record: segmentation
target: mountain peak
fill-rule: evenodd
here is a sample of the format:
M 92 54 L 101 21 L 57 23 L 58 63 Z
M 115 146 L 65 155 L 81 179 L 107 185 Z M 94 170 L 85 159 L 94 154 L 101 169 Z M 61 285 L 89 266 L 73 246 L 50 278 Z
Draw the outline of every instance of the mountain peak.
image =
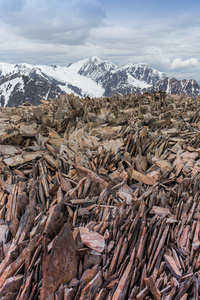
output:
M 95 56 L 93 56 L 89 59 L 92 61 L 97 62 L 102 62 L 102 61 L 99 57 Z
M 56 98 L 62 93 L 73 93 L 78 96 L 83 97 L 87 96 L 94 97 L 111 96 L 117 92 L 123 94 L 134 94 L 146 91 L 152 92 L 156 90 L 161 90 L 165 91 L 169 94 L 175 94 L 180 95 L 187 94 L 193 97 L 200 94 L 200 88 L 195 80 L 186 80 L 168 79 L 164 73 L 150 67 L 145 63 L 140 63 L 134 64 L 130 63 L 122 66 L 117 66 L 108 60 L 102 60 L 96 56 L 89 58 L 80 60 L 67 66 L 55 65 L 50 66 L 40 65 L 33 66 L 25 63 L 19 64 L 15 64 L 0 63 L 0 106 L 15 106 L 21 104 L 25 101 L 35 104 L 40 104 L 40 99 Z
M 87 63 L 89 64 L 92 63 L 97 64 L 99 66 L 100 64 L 108 67 L 105 68 L 114 68 L 112 67 L 116 68 L 116 67 L 111 61 L 107 60 L 102 60 L 98 57 L 96 56 L 94 56 L 90 58 Z

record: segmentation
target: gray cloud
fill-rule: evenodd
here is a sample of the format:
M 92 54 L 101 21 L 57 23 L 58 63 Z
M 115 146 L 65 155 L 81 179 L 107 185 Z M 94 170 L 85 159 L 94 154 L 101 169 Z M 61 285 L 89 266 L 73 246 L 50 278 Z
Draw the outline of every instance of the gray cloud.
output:
M 193 13 L 173 14 L 151 14 L 143 16 L 134 11 L 134 19 L 131 15 L 131 11 L 128 12 L 125 5 L 123 7 L 124 14 L 116 11 L 114 17 L 111 7 L 116 8 L 116 2 L 111 3 L 109 8 L 106 12 L 106 4 L 101 5 L 102 0 L 0 0 L 0 34 L 1 38 L 0 49 L 0 54 L 1 60 L 8 62 L 25 62 L 33 64 L 65 64 L 96 55 L 103 59 L 108 59 L 117 64 L 133 63 L 144 62 L 170 76 L 175 76 L 178 78 L 192 78 L 197 79 L 200 83 L 200 72 L 199 68 L 200 56 L 200 22 L 197 13 Z M 110 2 L 102 1 L 106 3 Z
M 22 36 L 36 41 L 60 43 L 77 44 L 83 43 L 83 42 L 88 35 L 88 30 L 93 27 L 96 27 L 102 24 L 102 19 L 106 16 L 101 5 L 97 0 L 75 0 L 71 1 L 67 0 L 17 0 L 18 1 L 12 0 L 8 1 L 0 0 L 0 17 L 1 21 L 11 26 L 15 33 Z
M 184 14 L 183 16 L 164 18 L 161 20 L 161 18 L 141 20 L 134 20 L 134 24 L 129 26 L 120 24 L 119 23 L 115 26 L 108 25 L 105 27 L 93 28 L 90 32 L 88 40 L 96 45 L 103 45 L 101 51 L 105 57 L 106 56 L 106 49 L 109 49 L 107 53 L 115 58 L 115 62 L 126 63 L 131 62 L 133 63 L 144 62 L 148 64 L 152 67 L 156 68 L 170 76 L 172 75 L 183 78 L 185 71 L 185 76 L 189 76 L 200 81 L 200 71 L 199 67 L 200 55 L 199 51 L 200 47 L 200 29 L 196 21 L 195 16 L 187 15 L 187 19 Z M 188 20 L 184 24 L 183 20 Z

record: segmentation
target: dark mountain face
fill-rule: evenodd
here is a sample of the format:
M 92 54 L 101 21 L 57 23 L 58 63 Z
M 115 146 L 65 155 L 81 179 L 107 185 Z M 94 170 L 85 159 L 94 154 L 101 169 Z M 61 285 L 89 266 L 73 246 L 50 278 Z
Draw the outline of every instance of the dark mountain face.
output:
M 116 92 L 125 94 L 136 93 L 141 92 L 143 88 L 147 88 L 154 85 L 161 80 L 166 77 L 166 75 L 154 69 L 150 68 L 145 64 L 135 64 L 137 65 L 130 64 L 120 67 L 116 66 L 110 62 L 103 62 L 97 58 L 92 58 L 80 69 L 78 73 L 91 79 L 102 86 L 105 90 L 104 96 L 111 96 Z
M 200 92 L 200 88 L 196 81 L 192 79 L 190 80 L 178 80 L 175 78 L 171 78 L 171 79 L 167 77 L 163 80 L 159 82 L 151 88 L 149 89 L 147 89 L 147 91 L 152 92 L 156 90 L 162 90 L 166 92 L 168 93 L 166 94 L 182 95 L 186 94 L 191 97 L 193 97 L 197 96 Z
M 12 65 L 0 63 L 0 106 L 17 106 L 27 101 L 35 105 L 40 104 L 40 100 L 45 99 L 58 97 L 62 93 L 73 93 L 81 97 L 89 96 L 92 97 L 111 96 L 117 92 L 123 94 L 151 92 L 158 90 L 162 90 L 170 94 L 175 94 L 180 95 L 187 94 L 188 96 L 195 97 L 200 94 L 200 88 L 195 80 L 178 80 L 175 78 L 169 78 L 163 73 L 151 68 L 145 64 L 129 64 L 122 66 L 117 66 L 108 61 L 101 61 L 98 57 L 94 57 L 69 65 L 68 67 L 54 66 L 33 66 L 25 64 Z
M 37 105 L 41 103 L 40 100 L 50 98 L 56 98 L 59 94 L 63 93 L 59 86 L 58 87 L 58 82 L 54 80 L 50 80 L 48 77 L 37 75 L 37 73 L 33 71 L 28 75 L 24 75 L 19 72 L 11 75 L 0 77 L 0 100 L 1 106 L 17 106 L 27 101 L 34 105 Z
M 15 74 L 10 78 L 6 78 L 5 76 L 2 80 L 0 77 L 0 85 L 1 87 L 2 83 L 7 83 L 7 93 L 8 97 L 6 100 L 6 95 L 0 91 L 0 100 L 1 106 L 7 105 L 5 106 L 17 106 L 27 101 L 35 105 L 41 104 L 40 100 L 50 98 L 54 98 L 58 96 L 58 95 L 62 93 L 61 89 L 56 85 L 58 84 L 53 83 L 46 79 L 42 78 L 32 78 L 28 76 L 19 76 L 19 74 Z M 20 82 L 16 83 L 16 85 L 12 86 L 13 85 L 8 83 L 8 82 L 13 79 L 19 79 L 20 77 Z

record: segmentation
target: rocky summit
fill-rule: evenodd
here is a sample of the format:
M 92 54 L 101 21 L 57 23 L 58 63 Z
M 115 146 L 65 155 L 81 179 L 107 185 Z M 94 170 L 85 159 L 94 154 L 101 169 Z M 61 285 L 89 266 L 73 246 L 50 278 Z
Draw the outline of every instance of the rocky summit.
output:
M 155 299 L 198 300 L 200 293 L 200 101 L 200 97 L 170 96 L 160 91 L 149 95 L 117 95 L 92 99 L 88 97 L 80 99 L 74 95 L 62 95 L 54 100 L 44 101 L 37 107 L 27 103 L 16 107 L 0 107 L 0 116 L 0 299 L 53 300 L 129 300 Z
M 41 99 L 46 100 L 50 98 L 55 98 L 64 93 L 73 93 L 77 96 L 84 97 L 88 96 L 93 97 L 99 97 L 103 96 L 112 97 L 115 93 L 126 94 L 134 94 L 146 92 L 152 93 L 154 91 L 160 90 L 164 91 L 168 94 L 183 95 L 185 94 L 194 98 L 200 93 L 200 88 L 195 80 L 178 80 L 175 78 L 169 78 L 163 73 L 150 67 L 146 64 L 129 64 L 121 66 L 117 66 L 109 61 L 103 61 L 97 57 L 82 60 L 65 67 L 59 65 L 49 66 L 40 65 L 34 66 L 27 64 L 21 64 L 13 65 L 5 63 L 0 63 L 0 104 L 2 107 L 7 106 L 17 106 L 27 101 L 35 105 L 39 105 Z

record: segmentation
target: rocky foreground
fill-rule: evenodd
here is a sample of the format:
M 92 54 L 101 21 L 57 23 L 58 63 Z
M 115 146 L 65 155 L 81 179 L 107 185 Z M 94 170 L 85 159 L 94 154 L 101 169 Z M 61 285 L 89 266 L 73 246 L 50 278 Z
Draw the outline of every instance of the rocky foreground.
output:
M 159 93 L 152 96 L 122 96 L 116 95 L 112 98 L 86 99 L 81 100 L 73 95 L 62 95 L 60 99 L 45 101 L 39 106 L 33 106 L 27 103 L 17 108 L 1 108 L 0 115 L 0 299 L 84 300 L 161 299 L 199 299 L 200 287 L 200 118 L 199 111 L 200 99 L 176 96 L 164 98 Z

